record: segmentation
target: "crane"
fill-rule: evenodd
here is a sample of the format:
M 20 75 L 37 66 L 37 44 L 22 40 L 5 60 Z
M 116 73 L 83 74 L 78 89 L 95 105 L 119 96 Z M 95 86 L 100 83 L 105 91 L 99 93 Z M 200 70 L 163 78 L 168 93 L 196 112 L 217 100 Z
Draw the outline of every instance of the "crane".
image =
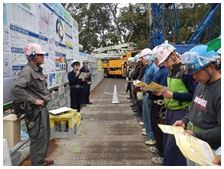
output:
M 177 41 L 178 40 L 179 26 L 179 21 L 177 15 L 176 4 L 165 3 L 161 4 L 156 3 L 152 3 L 151 6 L 151 11 L 152 21 L 150 35 L 149 39 L 150 39 L 149 47 L 152 48 L 164 42 L 167 37 L 175 37 Z M 208 11 L 194 32 L 186 42 L 185 44 L 172 44 L 175 46 L 178 53 L 182 53 L 189 50 L 197 44 L 200 43 L 200 39 L 203 33 L 204 33 L 208 26 L 210 26 L 214 28 L 214 17 L 217 12 L 221 9 L 221 4 L 219 3 L 213 3 Z M 168 11 L 168 20 L 169 26 L 165 25 L 165 12 Z M 171 13 L 172 9 L 174 13 L 174 17 L 175 21 L 172 21 Z M 210 32 L 210 39 L 214 38 L 214 32 Z M 221 30 L 221 23 L 219 26 L 219 34 Z M 173 28 L 173 24 L 175 24 L 175 28 Z M 167 36 L 165 32 L 169 32 Z M 168 28 L 169 29 L 168 31 L 164 30 Z M 220 24 L 221 22 L 221 17 L 220 19 Z

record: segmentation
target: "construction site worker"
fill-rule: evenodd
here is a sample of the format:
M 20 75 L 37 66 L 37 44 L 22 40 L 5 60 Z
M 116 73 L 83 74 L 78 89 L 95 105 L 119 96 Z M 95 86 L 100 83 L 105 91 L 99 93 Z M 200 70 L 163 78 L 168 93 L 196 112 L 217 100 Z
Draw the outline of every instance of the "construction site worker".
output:
M 133 80 L 137 80 L 140 73 L 141 69 L 143 66 L 142 62 L 143 56 L 142 58 L 140 54 L 136 54 L 138 55 L 135 55 L 135 59 L 136 65 L 135 69 L 132 73 L 131 75 L 133 79 Z
M 80 112 L 82 100 L 83 100 L 83 83 L 85 80 L 84 78 L 80 79 L 79 77 L 81 73 L 80 72 L 80 62 L 77 60 L 73 60 L 71 66 L 73 69 L 72 71 L 68 73 L 68 79 L 70 88 L 70 92 L 71 108 L 77 109 L 77 112 Z
M 196 137 L 205 141 L 210 145 L 213 150 L 215 150 L 221 146 L 221 75 L 218 69 L 220 64 L 218 60 L 219 60 L 220 56 L 214 51 L 206 52 L 207 45 L 198 45 L 190 50 L 189 52 L 185 52 L 182 57 L 182 61 L 185 65 L 183 66 L 187 73 L 192 74 L 195 80 L 199 83 L 195 90 L 193 100 L 188 114 L 179 120 L 174 123 L 175 126 L 180 126 L 186 129 L 185 132 Z M 188 165 L 195 165 L 194 163 L 188 160 Z
M 89 98 L 90 96 L 90 90 L 92 82 L 91 75 L 90 71 L 88 67 L 88 63 L 87 59 L 84 59 L 83 61 L 83 65 L 81 69 L 80 70 L 81 74 L 82 72 L 84 73 L 88 73 L 88 74 L 85 78 L 83 85 L 84 89 L 83 87 L 83 99 L 84 99 L 82 103 L 85 104 L 92 104 L 92 101 L 91 103 Z
M 26 104 L 26 111 L 24 119 L 26 125 L 30 140 L 30 150 L 31 164 L 34 166 L 49 165 L 53 164 L 53 160 L 46 160 L 49 141 L 50 136 L 49 113 L 47 106 L 47 103 L 51 100 L 51 96 L 47 88 L 47 84 L 45 75 L 43 74 L 43 70 L 41 66 L 44 62 L 44 56 L 47 52 L 44 52 L 39 44 L 35 43 L 30 43 L 24 48 L 24 52 L 28 60 L 27 65 L 23 68 L 15 81 L 12 89 L 12 93 L 15 97 L 21 101 Z
M 190 105 L 192 100 L 195 88 L 197 84 L 194 81 L 192 75 L 186 75 L 182 73 L 180 68 L 182 64 L 179 57 L 176 52 L 174 47 L 167 43 L 163 43 L 157 48 L 156 52 L 157 58 L 159 61 L 158 65 L 163 64 L 169 69 L 169 71 L 167 80 L 167 84 L 168 90 L 161 93 L 164 98 L 166 110 L 165 119 L 165 125 L 173 125 L 176 121 L 181 119 L 185 116 Z M 187 165 L 186 160 L 180 151 L 176 143 L 174 136 L 168 134 L 164 134 L 164 160 L 163 165 L 168 166 L 183 166 Z
M 156 164 L 162 165 L 163 163 L 163 157 L 164 153 L 163 148 L 163 133 L 159 127 L 157 125 L 163 123 L 165 109 L 164 106 L 164 99 L 162 95 L 160 96 L 155 95 L 157 94 L 152 93 L 151 98 L 151 105 L 152 125 L 152 131 L 153 131 L 156 142 L 156 145 L 154 146 L 150 146 L 149 150 L 153 153 L 158 154 L 150 160 Z M 168 70 L 163 64 L 157 64 L 161 61 L 156 59 L 155 63 L 159 69 L 156 73 L 152 81 L 157 83 L 163 86 L 167 86 L 167 82 Z M 158 47 L 157 45 L 153 50 L 153 54 L 157 55 L 156 54 L 156 51 Z
M 130 92 L 129 93 L 130 97 L 127 99 L 131 99 L 131 78 L 129 76 L 129 72 L 131 71 L 131 67 L 129 61 L 127 61 L 126 74 L 126 80 L 128 83 L 126 89 L 126 93 Z
M 135 81 L 137 78 L 141 69 L 142 65 L 141 59 L 138 58 L 142 58 L 138 56 L 140 55 L 138 54 L 136 55 L 135 55 L 134 59 L 135 63 L 135 67 L 133 71 L 131 72 L 130 76 L 133 81 Z M 131 83 L 132 98 L 131 103 L 132 101 L 131 107 L 133 107 L 133 111 L 136 112 L 138 111 L 137 108 L 138 110 L 137 101 L 135 87 L 133 83 Z
M 131 85 L 132 96 L 133 95 L 131 102 L 132 103 L 131 106 L 134 113 L 134 114 L 132 115 L 137 116 L 137 120 L 139 121 L 143 121 L 142 112 L 142 92 L 140 91 L 136 88 L 135 87 L 133 83 Z M 143 66 L 142 61 L 143 58 L 138 54 L 136 55 L 135 56 L 136 65 L 134 70 L 131 74 L 131 77 L 133 81 L 138 79 L 138 77 Z
M 147 138 L 149 140 L 145 141 L 146 146 L 147 145 L 153 145 L 156 143 L 154 137 L 154 135 L 152 131 L 151 120 L 151 104 L 150 95 L 143 89 L 140 90 L 144 91 L 142 103 L 142 107 L 144 124 L 145 131 L 142 132 L 142 136 L 143 135 L 147 136 Z M 140 53 L 140 57 L 143 57 L 143 65 L 147 66 L 146 67 L 145 72 L 143 76 L 142 81 L 148 84 L 150 84 L 156 72 L 158 71 L 158 67 L 155 65 L 154 60 L 155 59 L 151 49 L 147 48 L 144 48 Z
M 138 76 L 137 79 L 140 80 L 143 78 L 146 68 L 146 64 L 145 66 L 142 62 L 143 60 L 143 58 L 141 57 L 139 57 L 140 62 L 142 63 L 141 68 Z
M 127 61 L 128 66 L 127 67 L 126 76 L 128 83 L 126 91 L 126 94 L 129 90 L 130 95 L 130 99 L 133 99 L 133 91 L 134 93 L 133 89 L 132 84 L 133 86 L 133 78 L 131 76 L 132 73 L 135 69 L 135 58 L 133 57 L 129 57 Z

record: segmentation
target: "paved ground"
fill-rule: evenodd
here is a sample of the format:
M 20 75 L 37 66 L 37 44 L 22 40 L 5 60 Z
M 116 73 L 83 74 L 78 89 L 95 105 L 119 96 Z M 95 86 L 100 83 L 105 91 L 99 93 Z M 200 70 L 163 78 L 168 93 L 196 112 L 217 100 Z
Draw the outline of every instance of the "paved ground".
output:
M 138 123 L 130 108 L 130 104 L 125 93 L 125 85 L 126 83 L 124 79 L 117 79 L 104 79 L 96 89 L 91 94 L 91 99 L 94 104 L 83 108 L 81 112 L 83 115 L 82 123 L 78 130 L 77 134 L 73 140 L 61 139 L 56 139 L 51 141 L 49 151 L 49 158 L 56 160 L 54 165 L 61 166 L 79 166 L 118 165 L 153 165 L 150 160 L 152 157 L 148 147 L 143 143 L 147 138 L 141 135 L 141 128 Z M 118 97 L 121 102 L 118 104 L 112 104 L 112 97 L 115 83 L 117 86 Z M 30 165 L 29 159 L 27 159 L 22 165 Z

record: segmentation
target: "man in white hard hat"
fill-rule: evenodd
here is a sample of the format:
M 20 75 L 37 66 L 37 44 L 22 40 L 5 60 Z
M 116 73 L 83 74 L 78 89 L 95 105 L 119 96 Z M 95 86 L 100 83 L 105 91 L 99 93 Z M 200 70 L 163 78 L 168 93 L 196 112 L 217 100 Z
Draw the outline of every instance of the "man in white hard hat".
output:
M 152 131 L 151 120 L 151 102 L 150 95 L 146 92 L 145 91 L 143 95 L 142 106 L 143 114 L 145 133 L 143 130 L 142 134 L 147 136 L 148 140 L 144 142 L 146 143 L 145 144 L 150 146 L 155 144 L 156 143 L 154 137 L 154 135 Z M 145 72 L 143 76 L 142 81 L 148 84 L 150 84 L 155 74 L 158 70 L 158 68 L 155 64 L 154 62 L 155 58 L 151 50 L 152 49 L 146 48 L 140 52 L 140 57 L 143 57 L 143 65 L 147 66 L 146 67 Z
M 164 113 L 166 109 L 164 107 L 164 101 L 163 96 L 156 96 L 155 93 L 152 93 L 151 96 L 151 110 L 152 124 L 152 128 L 156 142 L 156 145 L 154 146 L 150 146 L 149 150 L 153 153 L 154 153 L 158 154 L 152 158 L 151 161 L 155 164 L 162 165 L 163 163 L 163 157 L 164 153 L 163 148 L 163 133 L 159 127 L 157 125 L 163 123 L 164 115 L 165 117 Z M 167 86 L 167 82 L 168 70 L 163 64 L 158 65 L 159 61 L 156 59 L 155 63 L 159 69 L 156 73 L 153 79 L 153 82 L 155 82 L 163 86 Z M 154 55 L 156 56 L 156 53 L 158 46 L 157 46 L 152 50 Z
M 47 155 L 48 145 L 50 136 L 49 113 L 47 107 L 47 103 L 51 100 L 51 96 L 47 88 L 46 78 L 42 71 L 42 67 L 40 67 L 44 62 L 44 56 L 47 52 L 44 52 L 39 44 L 35 43 L 30 43 L 25 47 L 24 52 L 28 60 L 28 64 L 21 70 L 21 72 L 15 81 L 14 85 L 12 89 L 12 94 L 19 100 L 17 100 L 21 105 L 25 105 L 25 117 L 24 115 L 25 122 L 28 132 L 30 139 L 30 153 L 31 161 L 32 165 L 36 166 L 43 165 L 49 165 L 53 164 L 53 160 L 46 160 L 45 158 Z M 15 112 L 20 110 L 19 108 Z

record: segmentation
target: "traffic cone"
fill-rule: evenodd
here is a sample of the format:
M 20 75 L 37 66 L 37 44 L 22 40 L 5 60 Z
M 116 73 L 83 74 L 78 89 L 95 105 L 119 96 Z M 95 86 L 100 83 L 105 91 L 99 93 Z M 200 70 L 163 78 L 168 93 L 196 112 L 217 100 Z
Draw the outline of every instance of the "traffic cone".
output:
M 113 96 L 112 103 L 114 104 L 118 104 L 119 102 L 119 100 L 117 94 L 117 89 L 115 84 L 114 86 Z

